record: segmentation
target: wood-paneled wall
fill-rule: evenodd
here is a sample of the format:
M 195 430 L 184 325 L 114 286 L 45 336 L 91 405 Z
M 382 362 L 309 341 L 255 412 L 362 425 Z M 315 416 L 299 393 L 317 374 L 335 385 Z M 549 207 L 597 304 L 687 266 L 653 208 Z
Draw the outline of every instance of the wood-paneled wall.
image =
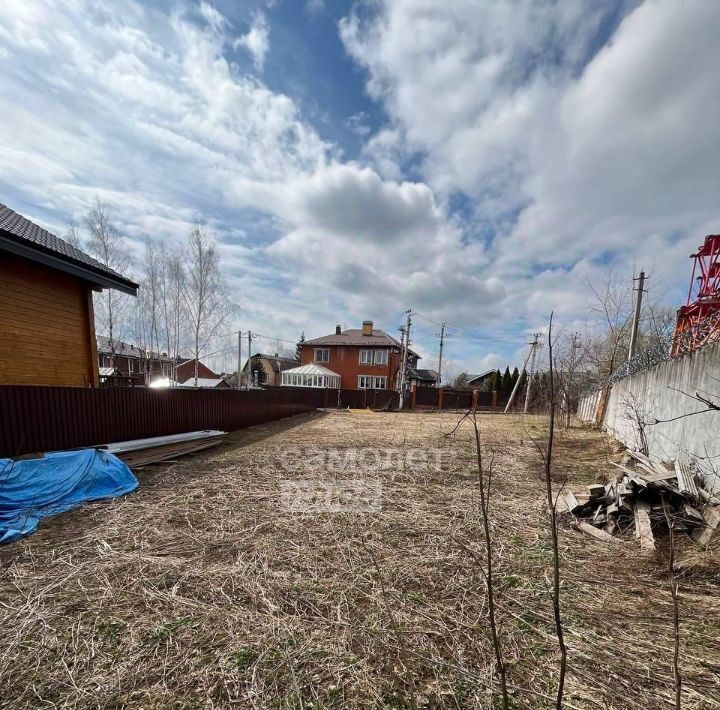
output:
M 0 252 L 0 384 L 15 384 L 93 386 L 97 385 L 97 361 L 90 285 L 80 279 L 16 256 Z

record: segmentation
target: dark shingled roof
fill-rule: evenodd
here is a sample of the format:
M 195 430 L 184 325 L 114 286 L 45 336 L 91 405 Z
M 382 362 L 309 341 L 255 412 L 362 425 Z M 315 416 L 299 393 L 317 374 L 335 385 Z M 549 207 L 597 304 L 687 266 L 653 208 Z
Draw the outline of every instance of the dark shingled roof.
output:
M 52 257 L 66 264 L 78 267 L 84 272 L 87 280 L 93 283 L 93 275 L 100 277 L 96 283 L 102 286 L 114 288 L 135 294 L 138 285 L 110 268 L 102 264 L 88 255 L 4 205 L 0 202 L 0 238 L 4 238 L 15 245 L 32 249 L 34 252 Z M 4 248 L 0 240 L 0 249 Z
M 347 329 L 338 334 L 332 334 L 305 341 L 302 345 L 321 346 L 325 345 L 330 346 L 337 345 L 354 346 L 374 348 L 385 347 L 390 347 L 401 349 L 402 346 L 400 342 L 382 330 L 378 329 L 372 329 L 372 335 L 363 335 L 362 329 Z M 417 354 L 410 349 L 410 353 L 417 356 Z
M 408 379 L 416 379 L 434 382 L 436 382 L 438 378 L 438 374 L 436 371 L 428 369 L 420 369 L 408 368 Z
M 483 380 L 489 376 L 494 374 L 497 370 L 497 368 L 493 368 L 483 373 L 474 375 L 468 375 L 468 384 L 476 380 Z
M 274 372 L 281 372 L 296 367 L 300 365 L 300 361 L 295 358 L 291 358 L 280 356 L 261 353 L 256 353 L 252 356 L 255 361 L 255 359 L 264 358 L 269 361 Z

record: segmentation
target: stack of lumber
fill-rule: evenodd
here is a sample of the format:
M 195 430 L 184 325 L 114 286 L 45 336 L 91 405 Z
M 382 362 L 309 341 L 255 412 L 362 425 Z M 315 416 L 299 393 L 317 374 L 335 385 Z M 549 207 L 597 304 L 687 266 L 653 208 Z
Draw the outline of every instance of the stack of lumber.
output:
M 97 448 L 108 451 L 124 461 L 129 467 L 134 468 L 192 453 L 217 445 L 223 440 L 227 433 L 219 430 L 203 430 L 189 433 L 111 443 Z
M 654 462 L 642 453 L 629 451 L 621 464 L 612 463 L 619 470 L 615 482 L 588 486 L 585 492 L 564 491 L 558 497 L 556 509 L 559 513 L 574 515 L 576 527 L 586 533 L 605 542 L 622 543 L 622 539 L 614 535 L 633 529 L 642 551 L 652 552 L 655 548 L 655 533 L 672 523 L 673 531 L 686 531 L 700 546 L 706 546 L 720 522 L 720 500 L 707 491 L 687 464 L 675 461 L 670 465 Z

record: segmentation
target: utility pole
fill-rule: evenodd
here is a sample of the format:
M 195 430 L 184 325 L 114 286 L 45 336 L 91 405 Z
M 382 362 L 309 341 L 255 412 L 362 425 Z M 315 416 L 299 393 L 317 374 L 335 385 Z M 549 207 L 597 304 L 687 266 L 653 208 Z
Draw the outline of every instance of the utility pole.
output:
M 411 320 L 411 310 L 406 310 L 406 323 L 404 327 L 404 337 L 402 353 L 400 383 L 399 408 L 403 409 L 405 390 L 405 385 L 407 370 L 407 364 L 410 340 Z
M 405 337 L 406 329 L 404 325 L 399 327 L 400 335 L 401 333 L 400 363 L 396 385 L 398 393 L 401 393 L 402 389 L 401 385 L 403 374 L 403 364 L 405 349 Z
M 524 409 L 524 413 L 527 413 L 529 407 L 531 386 L 531 379 L 535 369 L 536 353 L 539 342 L 539 333 L 535 333 L 533 337 L 534 338 L 531 344 L 531 353 L 530 368 L 528 373 Z
M 441 324 L 440 338 L 439 353 L 438 368 L 438 372 L 437 385 L 439 386 L 442 381 L 441 375 L 442 371 L 442 359 L 443 353 L 444 337 L 446 325 L 445 322 Z
M 571 413 L 571 394 L 574 390 L 574 384 L 576 361 L 578 346 L 578 342 L 580 338 L 580 334 L 576 332 L 571 339 L 571 345 L 570 358 L 566 372 L 562 374 L 561 381 L 565 380 L 564 385 L 562 388 L 565 411 L 564 411 L 566 426 L 570 427 Z
M 252 334 L 249 329 L 247 334 L 248 340 L 248 364 L 247 385 L 247 389 L 250 390 L 250 384 L 252 376 L 252 360 L 251 362 L 252 354 Z
M 528 362 L 533 351 L 532 344 L 533 343 L 529 343 L 530 347 L 519 376 L 515 384 L 507 403 L 505 408 L 504 413 L 507 414 L 515 399 L 516 394 L 519 388 L 520 383 L 522 379 L 523 374 L 525 374 Z
M 240 389 L 241 383 L 242 354 L 242 331 L 238 331 L 238 339 L 237 362 L 237 389 Z
M 637 347 L 637 340 L 644 288 L 646 277 L 644 271 L 640 271 L 639 277 L 633 279 L 634 282 L 637 281 L 638 285 L 637 289 L 632 289 L 638 292 L 637 294 L 633 319 L 631 337 L 628 356 L 628 360 L 632 359 L 636 353 Z

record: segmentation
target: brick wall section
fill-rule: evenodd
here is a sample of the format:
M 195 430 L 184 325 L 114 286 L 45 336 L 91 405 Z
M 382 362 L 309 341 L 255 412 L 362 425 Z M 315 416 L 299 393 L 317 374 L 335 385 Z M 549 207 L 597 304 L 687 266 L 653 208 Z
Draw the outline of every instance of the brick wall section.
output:
M 301 365 L 314 364 L 315 360 L 315 350 L 319 348 L 329 349 L 330 353 L 330 358 L 329 362 L 316 363 L 327 368 L 341 376 L 341 389 L 358 390 L 358 376 L 362 375 L 383 376 L 387 378 L 386 389 L 394 389 L 401 359 L 399 351 L 388 348 L 388 365 L 372 365 L 360 364 L 360 351 L 366 349 L 378 350 L 383 348 L 369 346 L 365 348 L 358 346 L 320 346 L 304 345 L 301 354 Z

